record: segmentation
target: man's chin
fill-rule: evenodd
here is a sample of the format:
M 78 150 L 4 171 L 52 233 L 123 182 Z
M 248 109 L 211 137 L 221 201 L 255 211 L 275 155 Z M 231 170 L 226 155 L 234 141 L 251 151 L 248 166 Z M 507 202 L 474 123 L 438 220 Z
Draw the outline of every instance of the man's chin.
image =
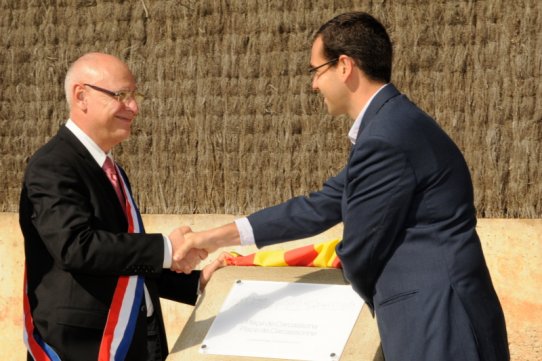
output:
M 120 140 L 118 141 L 121 142 L 129 138 L 131 134 L 131 127 L 129 126 L 125 128 L 121 128 L 117 129 L 116 134 L 116 138 Z
M 336 116 L 335 111 L 336 113 L 336 109 L 334 109 L 332 105 L 330 105 L 326 98 L 324 98 L 324 102 L 326 109 L 327 113 L 332 116 Z
M 337 116 L 341 114 L 338 114 L 337 110 L 331 107 L 326 103 L 326 109 L 328 114 L 332 116 Z

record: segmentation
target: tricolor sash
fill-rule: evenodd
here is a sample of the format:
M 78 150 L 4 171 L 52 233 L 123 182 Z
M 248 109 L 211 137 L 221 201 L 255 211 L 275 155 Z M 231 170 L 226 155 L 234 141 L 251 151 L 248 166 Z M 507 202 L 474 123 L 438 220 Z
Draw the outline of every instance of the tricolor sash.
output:
M 102 339 L 100 346 L 98 361 L 120 361 L 125 360 L 126 355 L 130 346 L 133 336 L 140 306 L 143 299 L 144 289 L 144 277 L 135 275 L 133 276 L 120 276 L 114 293 Z M 144 232 L 141 216 L 129 189 L 123 172 L 120 171 L 119 167 L 115 164 L 117 172 L 121 181 L 122 188 L 125 198 L 125 208 L 128 225 L 128 233 L 140 233 Z
M 42 339 L 37 331 L 34 327 L 33 319 L 31 313 L 28 295 L 27 284 L 26 265 L 25 263 L 24 278 L 24 289 L 23 302 L 24 316 L 23 338 L 28 351 L 34 360 L 39 361 L 60 361 L 60 359 L 56 352 L 47 344 Z
M 108 315 L 99 351 L 98 361 L 121 361 L 125 359 L 133 337 L 139 311 L 144 295 L 144 277 L 135 275 L 133 276 L 120 276 L 117 283 Z M 60 358 L 50 345 L 44 342 L 35 328 L 29 304 L 26 274 L 25 266 L 24 285 L 24 326 L 23 337 L 28 351 L 35 361 L 60 361 Z M 125 197 L 126 215 L 128 223 L 128 233 L 140 233 L 144 232 L 141 216 L 127 185 L 127 180 L 116 164 L 115 164 L 121 183 L 123 192 Z

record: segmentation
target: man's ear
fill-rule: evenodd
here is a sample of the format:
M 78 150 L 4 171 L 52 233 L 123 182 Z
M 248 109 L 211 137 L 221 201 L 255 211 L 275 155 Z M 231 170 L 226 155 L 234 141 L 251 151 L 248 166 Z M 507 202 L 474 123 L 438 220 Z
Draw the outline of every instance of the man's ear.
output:
M 355 65 L 354 60 L 350 57 L 346 55 L 341 55 L 339 58 L 338 63 L 339 73 L 341 77 L 345 80 L 349 77 L 352 72 Z
M 83 111 L 87 111 L 87 94 L 84 87 L 80 84 L 75 84 L 72 89 L 72 101 L 73 105 Z

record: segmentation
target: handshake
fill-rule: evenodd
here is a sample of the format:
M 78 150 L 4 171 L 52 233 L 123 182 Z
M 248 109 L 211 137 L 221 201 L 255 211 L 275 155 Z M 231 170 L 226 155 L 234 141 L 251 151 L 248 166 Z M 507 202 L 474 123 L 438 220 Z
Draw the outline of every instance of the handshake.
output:
M 219 247 L 213 247 L 212 245 L 206 244 L 205 232 L 200 232 L 196 233 L 192 231 L 190 227 L 184 226 L 173 230 L 169 236 L 172 247 L 172 259 L 171 270 L 172 270 L 178 273 L 182 272 L 188 274 L 203 260 L 207 258 L 208 254 L 216 250 Z
M 169 236 L 172 246 L 172 259 L 171 270 L 180 273 L 188 274 L 204 259 L 211 253 L 222 247 L 240 245 L 240 237 L 239 232 L 235 223 L 230 223 L 216 228 L 200 232 L 193 232 L 190 227 L 184 226 L 173 230 Z M 225 266 L 225 259 L 228 254 L 224 252 L 210 265 L 212 270 Z

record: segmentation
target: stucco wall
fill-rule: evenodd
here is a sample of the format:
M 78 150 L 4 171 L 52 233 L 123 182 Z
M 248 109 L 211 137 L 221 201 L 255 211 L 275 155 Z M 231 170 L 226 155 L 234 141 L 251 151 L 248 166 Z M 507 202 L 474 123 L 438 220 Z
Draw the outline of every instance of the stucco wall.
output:
M 519 219 L 479 219 L 478 229 L 490 271 L 498 294 L 504 309 L 508 329 L 512 361 L 542 360 L 542 279 L 542 219 L 529 220 Z M 22 237 L 20 232 L 17 213 L 0 213 L 0 281 L 3 286 L 0 291 L 0 323 L 3 336 L 0 340 L 0 359 L 25 360 L 24 345 L 22 339 L 22 287 L 24 255 Z M 189 225 L 195 230 L 200 230 L 230 222 L 236 217 L 228 215 L 144 215 L 143 218 L 148 232 L 159 232 L 168 233 L 178 225 Z M 166 326 L 170 347 L 174 344 L 192 310 L 192 307 L 162 300 L 166 321 Z M 309 239 L 288 243 L 273 248 L 290 248 L 311 242 L 322 241 L 341 237 L 342 227 L 336 226 L 323 234 Z M 236 247 L 230 249 L 242 253 L 250 253 L 256 249 Z M 208 259 L 214 259 L 213 254 Z

